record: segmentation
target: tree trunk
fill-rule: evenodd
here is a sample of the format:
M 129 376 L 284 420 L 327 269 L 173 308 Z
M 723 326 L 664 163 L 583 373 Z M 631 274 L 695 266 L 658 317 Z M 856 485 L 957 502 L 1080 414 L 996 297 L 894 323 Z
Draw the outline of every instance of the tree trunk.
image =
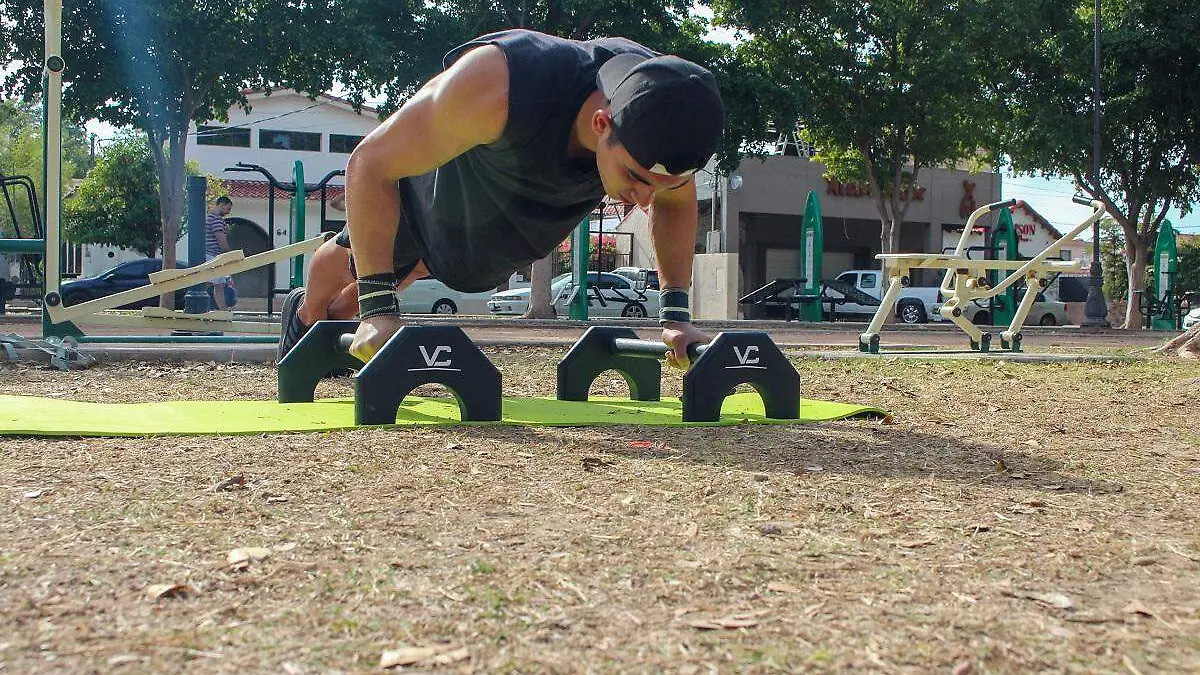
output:
M 553 275 L 553 263 L 556 252 L 552 251 L 549 255 L 533 263 L 531 271 L 531 281 L 530 304 L 522 318 L 535 318 L 542 319 L 555 317 L 555 312 L 551 303 L 550 292 L 550 282 Z
M 184 149 L 187 126 L 180 129 L 156 130 L 147 134 L 154 157 L 159 183 L 160 216 L 163 230 L 162 269 L 172 269 L 177 267 L 176 251 L 180 233 L 184 201 L 185 164 Z M 160 307 L 174 309 L 175 292 L 160 295 Z M 189 261 L 193 266 L 205 261 Z
M 1153 289 L 1146 289 L 1145 276 L 1147 265 L 1147 256 L 1148 246 L 1141 236 L 1127 237 L 1126 241 L 1125 260 L 1128 277 L 1128 287 L 1129 291 L 1124 328 L 1140 330 L 1144 328 L 1144 321 L 1139 308 L 1135 291 L 1148 292 L 1153 296 Z
M 1161 354 L 1176 355 L 1182 358 L 1193 359 L 1200 359 L 1200 323 L 1159 347 L 1155 351 Z

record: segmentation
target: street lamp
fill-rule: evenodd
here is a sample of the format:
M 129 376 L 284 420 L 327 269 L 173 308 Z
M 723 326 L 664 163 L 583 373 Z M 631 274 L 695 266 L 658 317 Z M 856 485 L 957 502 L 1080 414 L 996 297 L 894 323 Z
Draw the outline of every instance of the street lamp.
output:
M 1093 253 L 1083 327 L 1107 328 L 1111 325 L 1107 319 L 1108 310 L 1103 290 L 1103 281 L 1100 250 L 1101 246 L 1100 221 L 1096 221 L 1093 232 Z M 1094 34 L 1093 125 L 1092 182 L 1098 188 L 1100 184 L 1101 146 L 1100 71 L 1101 67 L 1100 48 L 1100 0 L 1094 0 Z

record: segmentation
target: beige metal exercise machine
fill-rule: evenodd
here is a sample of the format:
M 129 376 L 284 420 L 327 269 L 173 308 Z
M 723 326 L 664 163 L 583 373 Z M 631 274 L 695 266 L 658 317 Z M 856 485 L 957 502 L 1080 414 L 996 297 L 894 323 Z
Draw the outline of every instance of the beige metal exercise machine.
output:
M 277 334 L 281 328 L 277 322 L 235 321 L 232 311 L 211 311 L 200 314 L 192 314 L 155 307 L 145 307 L 140 315 L 105 315 L 98 312 L 198 285 L 214 277 L 231 275 L 314 252 L 331 235 L 327 233 L 286 246 L 247 257 L 239 250 L 226 252 L 204 263 L 188 268 L 164 270 L 150 274 L 150 284 L 70 306 L 63 306 L 58 291 L 46 294 L 45 311 L 51 324 L 57 324 L 86 317 L 88 323 L 111 326 L 196 331 L 223 331 L 272 334 Z
M 969 337 L 972 350 L 986 352 L 990 351 L 991 335 L 966 319 L 962 309 L 966 303 L 995 297 L 1022 279 L 1031 291 L 1045 288 L 1051 275 L 1064 272 L 1080 272 L 1082 260 L 1066 261 L 1048 259 L 1083 231 L 1093 226 L 1105 213 L 1103 203 L 1074 196 L 1074 202 L 1092 207 L 1094 213 L 1028 261 L 972 259 L 965 254 L 967 240 L 979 218 L 993 211 L 1018 205 L 1021 201 L 1013 199 L 982 206 L 972 213 L 965 224 L 959 242 L 953 254 L 880 254 L 875 257 L 883 262 L 888 284 L 879 307 L 866 331 L 859 336 L 859 347 L 861 352 L 878 353 L 880 342 L 879 332 L 888 318 L 892 316 L 901 289 L 911 284 L 911 270 L 916 269 L 946 269 L 946 273 L 940 288 L 944 301 L 939 310 L 940 315 L 960 327 Z M 1038 293 L 1026 291 L 1008 328 L 1000 333 L 1002 350 L 1021 351 L 1021 330 Z M 987 274 L 988 270 L 1012 270 L 997 285 L 990 286 Z

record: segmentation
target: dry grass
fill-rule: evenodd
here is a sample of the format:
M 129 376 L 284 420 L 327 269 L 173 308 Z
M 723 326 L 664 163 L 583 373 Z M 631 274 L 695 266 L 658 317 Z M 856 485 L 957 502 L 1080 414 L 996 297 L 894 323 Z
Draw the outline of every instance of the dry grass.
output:
M 941 362 L 799 362 L 808 396 L 876 404 L 896 412 L 895 425 L 856 421 L 798 427 L 397 429 L 324 434 L 144 439 L 1 439 L 0 592 L 0 673 L 377 672 L 382 652 L 403 647 L 445 647 L 403 654 L 435 672 L 797 672 L 962 673 L 1048 673 L 1200 673 L 1200 433 L 1196 418 L 1200 366 L 1160 360 L 1129 364 L 1024 365 Z M 273 368 L 200 364 L 188 368 L 116 364 L 74 373 L 0 365 L 0 392 L 122 402 L 158 398 L 271 398 Z M 551 394 L 556 350 L 489 350 L 511 395 Z M 227 564 L 227 552 L 240 547 L 266 548 L 241 571 Z M 184 584 L 191 591 L 180 597 L 149 598 L 155 584 Z M 344 380 L 321 385 L 324 397 L 347 392 Z M 620 394 L 624 385 L 604 377 L 595 387 Z M 672 373 L 665 389 L 678 392 L 679 376 Z

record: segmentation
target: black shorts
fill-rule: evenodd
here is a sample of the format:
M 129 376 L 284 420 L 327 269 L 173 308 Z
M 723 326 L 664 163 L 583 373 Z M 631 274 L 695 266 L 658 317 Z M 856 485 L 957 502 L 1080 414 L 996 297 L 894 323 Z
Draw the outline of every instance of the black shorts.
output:
M 394 265 L 394 272 L 398 281 L 403 280 L 422 260 L 422 248 L 409 224 L 412 218 L 408 209 L 404 209 L 404 213 L 397 223 L 397 233 L 394 243 L 393 255 Z M 335 237 L 336 244 L 347 249 L 351 249 L 350 232 L 347 224 Z M 350 271 L 352 276 L 358 278 L 352 254 L 350 260 Z

